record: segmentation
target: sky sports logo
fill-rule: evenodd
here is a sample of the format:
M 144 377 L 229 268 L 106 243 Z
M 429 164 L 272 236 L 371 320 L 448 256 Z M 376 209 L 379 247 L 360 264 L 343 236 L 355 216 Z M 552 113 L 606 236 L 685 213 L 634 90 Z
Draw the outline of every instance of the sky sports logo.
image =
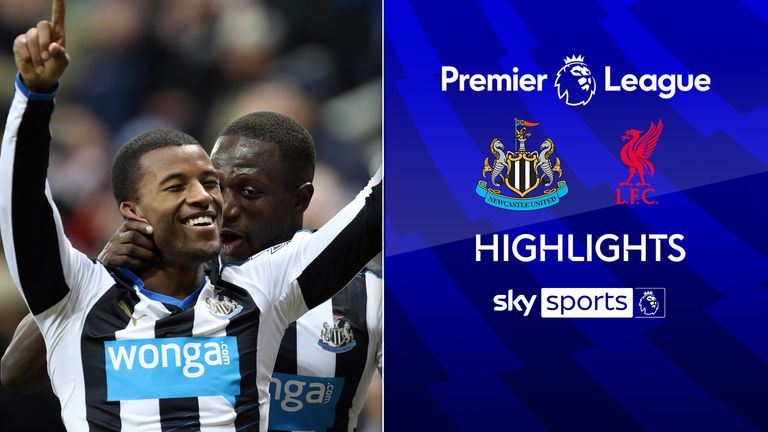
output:
M 510 289 L 506 294 L 500 294 L 493 297 L 494 311 L 501 312 L 521 312 L 526 318 L 533 310 L 536 303 L 540 298 L 540 318 L 666 318 L 666 288 L 542 288 L 540 295 L 527 296 L 523 294 L 514 295 L 514 290 Z

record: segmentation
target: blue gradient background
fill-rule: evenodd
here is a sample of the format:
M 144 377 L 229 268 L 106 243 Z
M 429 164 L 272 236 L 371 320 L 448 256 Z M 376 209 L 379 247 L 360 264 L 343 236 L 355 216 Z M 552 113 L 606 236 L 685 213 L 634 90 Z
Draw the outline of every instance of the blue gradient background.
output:
M 385 423 L 388 430 L 612 430 L 768 430 L 768 248 L 766 190 L 768 183 L 768 110 L 768 4 L 763 1 L 677 2 L 655 0 L 550 2 L 489 0 L 439 2 L 387 0 L 385 6 L 385 178 L 386 364 Z M 687 256 L 684 262 L 576 263 L 474 262 L 475 235 L 495 232 L 511 234 L 602 234 L 683 233 Z M 492 137 L 512 144 L 515 117 L 541 122 L 531 139 L 537 144 L 547 135 L 554 139 L 570 191 L 559 205 L 535 212 L 506 211 L 488 206 L 474 193 Z M 516 293 L 538 294 L 541 287 L 667 287 L 667 319 L 654 320 L 550 320 L 492 311 L 494 295 L 514 289 Z M 657 173 L 651 180 L 661 204 L 654 206 L 615 206 L 615 187 L 628 173 L 619 156 L 622 135 L 627 128 L 645 129 L 660 117 L 666 125 L 652 158 Z M 665 101 L 653 93 L 603 93 L 603 66 L 611 65 L 614 73 L 708 73 L 713 87 L 707 93 L 687 92 Z M 440 92 L 440 67 L 449 64 L 466 73 L 510 73 L 514 65 L 524 73 L 548 73 L 543 93 Z M 598 79 L 598 91 L 587 107 L 570 107 L 558 100 L 552 83 L 565 55 L 582 54 Z

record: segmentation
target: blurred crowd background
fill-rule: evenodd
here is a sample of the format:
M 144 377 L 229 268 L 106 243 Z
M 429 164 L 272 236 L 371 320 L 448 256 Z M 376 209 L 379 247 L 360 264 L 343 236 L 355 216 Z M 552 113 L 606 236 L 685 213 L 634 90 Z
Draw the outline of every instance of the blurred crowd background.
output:
M 381 58 L 381 0 L 68 0 L 67 5 L 66 44 L 73 61 L 62 79 L 51 129 L 53 138 L 48 180 L 72 244 L 94 258 L 121 222 L 111 191 L 109 176 L 111 161 L 117 149 L 135 135 L 151 128 L 170 127 L 194 135 L 209 151 L 219 132 L 231 121 L 244 114 L 265 109 L 292 116 L 310 131 L 317 145 L 318 163 L 315 179 L 315 195 L 305 217 L 305 228 L 320 227 L 361 189 L 381 161 Z M 50 19 L 51 0 L 1 0 L 0 9 L 0 114 L 5 119 L 13 94 L 16 69 L 12 52 L 13 39 L 42 19 Z M 0 431 L 62 431 L 58 402 L 50 390 L 26 397 L 0 388 Z M 0 256 L 0 352 L 4 352 L 18 322 L 28 313 L 9 276 L 4 257 Z M 374 378 L 359 432 L 381 431 L 381 389 L 379 376 Z

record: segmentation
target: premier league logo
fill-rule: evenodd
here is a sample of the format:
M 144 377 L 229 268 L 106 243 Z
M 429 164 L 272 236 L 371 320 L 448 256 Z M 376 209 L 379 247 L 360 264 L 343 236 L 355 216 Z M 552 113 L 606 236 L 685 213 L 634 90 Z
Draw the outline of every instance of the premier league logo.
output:
M 638 305 L 642 313 L 646 316 L 650 316 L 654 315 L 658 312 L 659 308 L 659 302 L 652 291 L 646 291 L 641 298 Z
M 580 55 L 578 56 L 566 57 L 564 60 L 565 64 L 557 73 L 555 81 L 558 97 L 570 106 L 587 105 L 596 91 L 596 83 L 589 68 L 584 62 L 584 57 Z
M 486 204 L 509 210 L 535 210 L 556 204 L 569 192 L 565 181 L 561 180 L 562 170 L 559 157 L 555 157 L 555 142 L 550 138 L 545 138 L 538 150 L 530 151 L 526 150 L 526 143 L 533 134 L 526 128 L 538 126 L 539 123 L 515 119 L 516 143 L 513 151 L 505 151 L 505 146 L 497 137 L 492 140 L 490 146 L 491 157 L 486 157 L 482 175 L 483 179 L 478 182 L 476 193 L 485 199 Z M 542 191 L 540 196 L 528 196 L 538 189 Z M 515 195 L 508 196 L 502 192 L 504 187 Z
M 666 290 L 663 288 L 635 288 L 635 298 L 640 298 L 635 305 L 634 314 L 635 318 L 665 318 L 666 312 Z

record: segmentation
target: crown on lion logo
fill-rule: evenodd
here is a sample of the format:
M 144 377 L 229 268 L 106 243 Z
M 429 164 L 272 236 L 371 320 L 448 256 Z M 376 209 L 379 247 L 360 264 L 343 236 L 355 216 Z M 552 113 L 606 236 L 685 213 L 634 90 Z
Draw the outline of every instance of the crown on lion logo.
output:
M 643 291 L 643 296 L 654 296 L 654 295 L 653 291 L 645 291 L 644 293 Z
M 583 63 L 584 59 L 584 55 L 577 55 L 579 56 L 573 55 L 575 56 L 567 56 L 564 60 L 565 64 L 575 63 L 578 62 Z

